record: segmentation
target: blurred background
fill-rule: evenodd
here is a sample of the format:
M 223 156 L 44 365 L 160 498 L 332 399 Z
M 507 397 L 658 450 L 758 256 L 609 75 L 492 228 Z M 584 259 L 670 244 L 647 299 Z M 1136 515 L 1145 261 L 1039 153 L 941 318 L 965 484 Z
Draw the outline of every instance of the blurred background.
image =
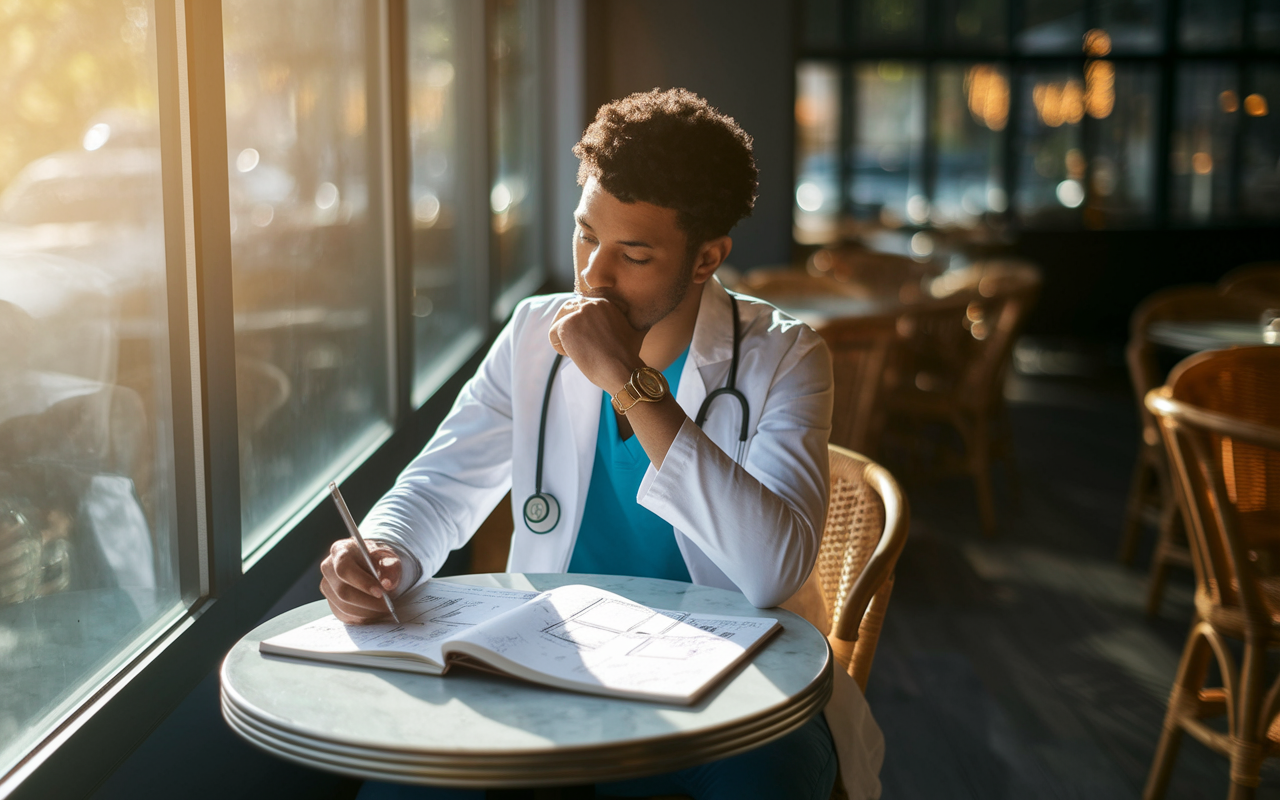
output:
M 1192 606 L 1192 576 L 1164 520 L 1177 516 L 1153 418 L 1137 405 L 1188 354 L 1259 338 L 1280 304 L 1274 283 L 1239 283 L 1237 267 L 1280 260 L 1280 1 L 1245 0 L 228 0 L 203 6 L 160 0 L 16 0 L 0 5 L 0 685 L 0 794 L 116 797 L 158 793 L 197 774 L 208 797 L 240 793 L 248 781 L 282 795 L 350 797 L 352 783 L 271 760 L 235 740 L 217 717 L 216 658 L 263 615 L 315 597 L 315 561 L 333 534 L 315 499 L 333 475 L 353 476 L 353 508 L 366 507 L 431 431 L 517 301 L 531 293 L 568 288 L 576 163 L 570 151 L 599 105 L 631 92 L 682 85 L 702 95 L 752 135 L 762 178 L 754 214 L 736 228 L 726 284 L 774 300 L 827 335 L 851 411 L 834 435 L 883 462 L 902 480 L 916 514 L 868 695 L 889 739 L 885 797 L 1137 796 L 1150 766 Z M 1187 748 L 1169 797 L 1220 796 L 1228 763 L 1206 748 Z M 131 685 L 156 697 L 135 718 L 120 705 L 102 729 L 59 741 L 107 688 Z M 130 672 L 167 635 L 186 656 L 162 670 Z M 1179 311 L 1153 311 L 1153 294 L 1187 284 L 1204 291 Z M 1231 336 L 1157 327 L 1194 318 L 1226 324 Z M 81 778 L 66 777 L 87 752 L 100 752 Z M 461 552 L 450 570 L 476 568 L 480 554 Z

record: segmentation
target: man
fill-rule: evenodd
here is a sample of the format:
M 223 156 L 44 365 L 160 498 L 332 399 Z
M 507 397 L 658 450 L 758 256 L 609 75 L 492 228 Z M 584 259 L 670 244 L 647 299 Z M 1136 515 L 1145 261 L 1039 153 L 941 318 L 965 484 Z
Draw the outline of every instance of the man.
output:
M 575 293 L 524 300 L 432 440 L 362 523 L 366 536 L 376 540 L 381 583 L 366 571 L 351 542 L 339 539 L 322 565 L 322 589 L 337 617 L 350 623 L 383 617 L 382 592 L 402 593 L 437 571 L 451 549 L 462 546 L 509 489 L 516 522 L 508 565 L 510 571 L 615 573 L 667 578 L 739 590 L 759 608 L 781 604 L 804 586 L 815 560 L 826 510 L 832 384 L 829 354 L 816 333 L 757 300 L 731 297 L 712 276 L 733 248 L 728 231 L 752 209 L 758 180 L 749 135 L 687 90 L 631 95 L 603 107 L 576 147 L 583 190 L 574 218 Z M 836 756 L 821 714 L 798 732 L 747 755 L 668 775 L 603 787 L 613 795 L 684 793 L 701 797 L 828 797 L 836 776 Z M 714 397 L 699 428 L 700 406 L 732 378 L 745 403 L 726 395 Z

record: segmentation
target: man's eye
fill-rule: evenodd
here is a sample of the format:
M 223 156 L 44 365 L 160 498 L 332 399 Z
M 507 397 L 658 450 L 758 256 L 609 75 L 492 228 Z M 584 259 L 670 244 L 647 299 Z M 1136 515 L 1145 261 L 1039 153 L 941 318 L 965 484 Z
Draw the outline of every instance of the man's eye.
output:
M 594 244 L 595 240 L 587 235 L 585 232 L 578 232 L 578 239 L 581 241 Z
M 631 256 L 624 254 L 623 258 L 630 263 L 638 265 L 648 264 L 651 259 L 648 258 L 644 259 L 640 259 L 632 258 Z

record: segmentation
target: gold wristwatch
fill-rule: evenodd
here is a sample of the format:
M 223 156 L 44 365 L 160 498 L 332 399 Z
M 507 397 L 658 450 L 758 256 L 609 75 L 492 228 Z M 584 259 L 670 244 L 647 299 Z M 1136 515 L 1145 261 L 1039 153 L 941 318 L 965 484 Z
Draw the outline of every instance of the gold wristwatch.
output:
M 630 409 L 640 402 L 657 402 L 668 394 L 668 383 L 661 372 L 648 366 L 642 366 L 635 370 L 627 384 L 612 397 L 612 405 L 618 414 L 625 416 Z

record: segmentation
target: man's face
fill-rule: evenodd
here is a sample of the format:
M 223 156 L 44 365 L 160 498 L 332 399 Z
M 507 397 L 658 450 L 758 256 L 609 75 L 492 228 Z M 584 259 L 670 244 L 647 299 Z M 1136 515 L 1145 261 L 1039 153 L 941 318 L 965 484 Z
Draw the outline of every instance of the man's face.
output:
M 603 298 L 618 306 L 636 330 L 647 330 L 671 313 L 685 298 L 692 281 L 692 262 L 687 253 L 687 236 L 677 225 L 677 211 L 644 202 L 624 203 L 610 194 L 592 177 L 585 184 L 575 215 L 574 249 L 575 291 L 583 296 Z

